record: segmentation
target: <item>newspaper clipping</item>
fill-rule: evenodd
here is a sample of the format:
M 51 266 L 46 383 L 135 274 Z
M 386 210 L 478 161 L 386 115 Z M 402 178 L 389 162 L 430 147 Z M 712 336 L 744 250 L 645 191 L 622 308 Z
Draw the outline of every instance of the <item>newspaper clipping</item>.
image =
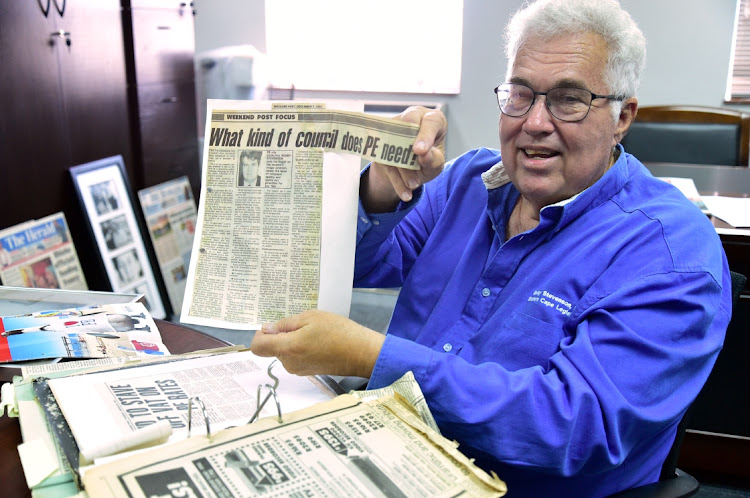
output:
M 457 449 L 457 445 L 434 432 L 419 419 L 400 397 L 386 396 L 367 403 L 348 395 L 342 395 L 331 401 L 291 415 L 291 419 L 280 426 L 272 419 L 224 431 L 213 438 L 196 437 L 141 454 L 137 457 L 95 467 L 83 476 L 86 492 L 95 497 L 101 492 L 115 496 L 141 497 L 158 496 L 191 496 L 216 497 L 261 495 L 265 496 L 328 497 L 451 497 L 455 496 L 500 497 L 508 491 L 504 482 L 478 468 Z
M 412 169 L 419 168 L 411 148 L 419 127 L 415 125 L 351 111 L 362 108 L 362 104 L 337 104 L 337 110 L 326 104 L 314 103 L 209 100 L 202 187 L 196 234 L 181 322 L 236 329 L 258 329 L 262 323 L 314 308 L 348 315 L 351 301 L 360 158 Z
M 188 177 L 182 177 L 174 180 L 139 191 L 138 195 L 172 309 L 176 311 L 182 308 L 191 252 L 194 240 L 197 215 L 197 210 Z
M 39 220 L 31 221 L 0 231 L 0 279 L 3 285 L 9 286 L 80 290 L 87 290 L 88 288 L 75 247 L 72 241 L 64 213 L 60 212 Z

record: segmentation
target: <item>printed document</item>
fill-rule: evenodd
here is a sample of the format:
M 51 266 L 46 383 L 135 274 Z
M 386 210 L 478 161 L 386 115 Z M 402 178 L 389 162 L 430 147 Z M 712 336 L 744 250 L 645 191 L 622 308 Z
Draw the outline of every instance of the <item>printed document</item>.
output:
M 419 126 L 361 113 L 362 104 L 336 102 L 336 110 L 326 103 L 209 100 L 203 159 L 203 173 L 197 225 L 181 318 L 186 323 L 242 330 L 257 330 L 264 323 L 311 309 L 320 309 L 348 316 L 351 300 L 361 158 L 410 169 L 418 169 L 412 147 Z

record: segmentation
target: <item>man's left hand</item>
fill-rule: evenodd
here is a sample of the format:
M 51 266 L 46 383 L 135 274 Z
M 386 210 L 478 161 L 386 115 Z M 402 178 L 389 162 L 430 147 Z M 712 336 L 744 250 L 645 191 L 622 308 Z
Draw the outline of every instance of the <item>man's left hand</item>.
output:
M 349 319 L 333 313 L 315 310 L 310 310 L 294 316 L 284 318 L 274 323 L 263 325 L 262 329 L 256 332 L 250 347 L 253 353 L 263 357 L 276 356 L 288 372 L 299 375 L 329 374 L 347 376 L 370 377 L 384 340 L 384 335 L 360 325 Z

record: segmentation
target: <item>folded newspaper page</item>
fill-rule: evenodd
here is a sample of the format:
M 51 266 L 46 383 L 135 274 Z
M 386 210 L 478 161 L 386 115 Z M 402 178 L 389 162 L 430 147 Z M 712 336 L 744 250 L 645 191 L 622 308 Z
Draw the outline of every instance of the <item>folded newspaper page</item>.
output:
M 394 395 L 397 393 L 406 399 L 420 417 L 430 428 L 440 434 L 440 431 L 435 420 L 430 411 L 423 393 L 416 380 L 412 371 L 409 371 L 400 378 L 390 385 L 379 389 L 368 390 L 350 391 L 349 394 L 365 400 L 375 399 L 387 395 Z
M 418 126 L 352 111 L 363 108 L 361 103 L 336 103 L 336 110 L 330 104 L 314 103 L 209 100 L 203 160 L 203 178 L 196 233 L 181 318 L 181 322 L 235 329 L 259 329 L 261 324 L 309 309 L 320 309 L 348 316 L 351 301 L 359 177 L 361 158 L 407 168 L 418 168 L 412 148 Z
M 64 358 L 75 359 L 117 357 L 157 356 L 169 355 L 169 351 L 162 342 L 160 334 L 152 318 L 141 302 L 122 304 L 109 304 L 15 316 L 0 317 L 0 362 L 14 362 L 41 359 Z
M 341 395 L 335 399 L 289 415 L 281 426 L 274 417 L 224 431 L 212 437 L 198 436 L 141 453 L 137 456 L 94 467 L 83 475 L 84 488 L 91 497 L 101 495 L 121 497 L 182 496 L 219 497 L 252 495 L 338 497 L 342 496 L 395 497 L 501 497 L 508 491 L 504 482 L 478 468 L 457 449 L 457 445 L 434 432 L 419 419 L 400 397 L 388 396 L 372 401 L 362 401 L 350 395 Z
M 81 290 L 87 290 L 88 288 L 78 256 L 74 246 L 64 214 L 60 212 L 41 219 L 27 222 L 0 231 L 0 281 L 7 286 Z

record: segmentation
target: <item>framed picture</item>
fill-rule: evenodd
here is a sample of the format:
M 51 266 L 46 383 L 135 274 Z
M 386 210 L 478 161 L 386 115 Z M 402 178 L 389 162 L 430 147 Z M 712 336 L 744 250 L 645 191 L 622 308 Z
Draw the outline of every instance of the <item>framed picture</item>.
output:
M 136 215 L 132 191 L 128 182 L 122 156 L 119 155 L 69 168 L 70 172 L 79 201 L 83 209 L 90 233 L 97 246 L 103 268 L 109 280 L 112 292 L 123 293 L 144 294 L 147 308 L 154 318 L 166 318 L 167 314 L 163 303 L 160 285 L 152 269 L 151 259 L 143 238 L 142 223 Z

